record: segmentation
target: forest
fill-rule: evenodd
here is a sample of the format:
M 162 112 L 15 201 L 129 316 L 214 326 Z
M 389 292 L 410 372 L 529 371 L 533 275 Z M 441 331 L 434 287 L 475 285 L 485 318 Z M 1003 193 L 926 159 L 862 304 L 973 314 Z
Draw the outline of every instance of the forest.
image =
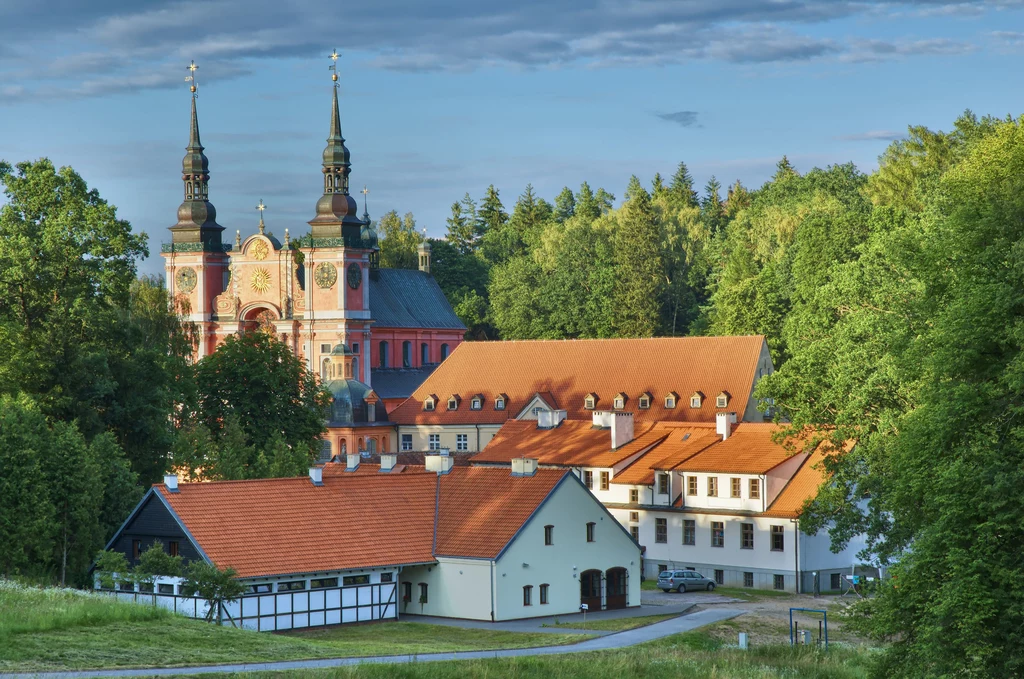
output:
M 794 433 L 811 428 L 835 451 L 826 462 L 830 479 L 800 520 L 803 531 L 829 530 L 835 545 L 864 532 L 870 540 L 868 559 L 888 564 L 891 576 L 851 623 L 887 644 L 877 659 L 876 676 L 1012 676 L 1024 675 L 1024 571 L 1018 551 L 1024 535 L 1024 350 L 1024 119 L 980 117 L 966 111 L 946 132 L 915 126 L 887 148 L 870 174 L 850 164 L 799 170 L 782 157 L 772 178 L 759 188 L 711 181 L 698 190 L 683 162 L 667 177 L 631 178 L 620 197 L 586 183 L 545 200 L 529 186 L 506 208 L 497 187 L 454 201 L 443 238 L 431 240 L 434 275 L 475 339 L 765 334 L 777 371 L 760 382 L 757 394 Z M 72 170 L 41 162 L 0 166 L 7 202 L 0 212 L 0 534 L 15 549 L 0 553 L 0 573 L 76 581 L 142 491 L 167 466 L 167 450 L 182 460 L 195 451 L 211 449 L 218 479 L 300 470 L 318 434 L 315 422 L 300 422 L 288 432 L 261 430 L 247 422 L 255 407 L 223 378 L 239 361 L 191 366 L 187 360 L 188 328 L 170 311 L 160 284 L 135 275 L 147 244 Z M 393 211 L 378 219 L 382 266 L 414 268 L 420 239 L 414 215 Z M 293 378 L 293 400 L 314 408 L 323 395 L 286 360 L 274 386 Z M 283 361 L 273 344 L 239 338 L 233 351 L 254 361 Z M 203 405 L 218 403 L 226 410 L 210 414 Z

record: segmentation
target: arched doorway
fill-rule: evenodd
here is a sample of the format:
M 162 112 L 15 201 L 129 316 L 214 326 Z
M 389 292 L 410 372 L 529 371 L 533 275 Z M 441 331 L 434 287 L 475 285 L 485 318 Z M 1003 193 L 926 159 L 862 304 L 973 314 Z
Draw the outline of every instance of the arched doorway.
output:
M 606 587 L 606 609 L 615 609 L 626 608 L 627 604 L 627 586 L 628 578 L 626 568 L 618 567 L 607 570 L 605 579 Z
M 278 314 L 274 311 L 265 307 L 255 307 L 246 312 L 243 318 L 242 327 L 245 331 L 249 331 L 260 330 L 273 335 L 277 333 L 275 323 L 278 319 Z
M 590 611 L 597 611 L 601 610 L 602 597 L 601 586 L 602 572 L 599 570 L 588 570 L 580 574 L 581 600 L 581 605 L 585 603 Z

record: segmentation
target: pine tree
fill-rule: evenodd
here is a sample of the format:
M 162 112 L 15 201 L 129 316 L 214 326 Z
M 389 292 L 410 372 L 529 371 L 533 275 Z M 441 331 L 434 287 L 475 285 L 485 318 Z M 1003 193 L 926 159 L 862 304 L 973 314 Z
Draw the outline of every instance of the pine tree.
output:
M 705 195 L 701 205 L 702 220 L 711 235 L 717 234 L 725 225 L 725 209 L 720 196 L 721 185 L 713 174 L 705 185 Z
M 453 203 L 451 207 L 452 215 L 446 220 L 447 227 L 446 240 L 454 246 L 459 252 L 464 253 L 471 251 L 475 240 L 476 226 L 474 216 L 468 211 L 472 208 L 475 213 L 475 205 L 467 192 L 461 201 Z
M 694 207 L 698 207 L 698 196 L 693 187 L 693 180 L 684 161 L 680 162 L 674 175 L 671 181 L 669 190 L 674 199 L 684 206 Z
M 729 219 L 733 219 L 742 210 L 750 206 L 752 197 L 750 192 L 742 185 L 738 178 L 735 183 L 729 187 L 726 200 L 724 206 L 726 215 Z
M 614 233 L 616 272 L 616 285 L 614 299 L 614 316 L 617 335 L 628 337 L 651 337 L 658 327 L 659 294 L 662 276 L 662 265 L 660 253 L 660 231 L 651 197 L 636 177 L 632 176 L 627 191 L 628 199 L 617 213 L 617 223 Z
M 558 222 L 563 223 L 574 215 L 575 211 L 575 198 L 573 193 L 568 187 L 564 187 L 555 199 L 555 218 Z
M 596 193 L 595 198 L 600 209 L 601 214 L 606 214 L 612 210 L 614 205 L 615 196 L 604 189 L 599 187 Z
M 789 177 L 794 177 L 799 175 L 788 159 L 788 158 L 785 154 L 777 164 L 775 174 L 773 177 L 773 181 L 779 181 Z
M 601 214 L 601 207 L 588 183 L 585 180 L 581 185 L 576 197 L 575 204 L 575 214 L 586 221 L 591 221 L 598 218 Z
M 509 217 L 505 211 L 499 196 L 499 192 L 493 184 L 489 185 L 476 213 L 478 225 L 477 230 L 482 239 L 489 231 L 499 231 L 507 224 Z
M 656 173 L 652 181 L 652 187 L 651 194 L 652 198 L 656 200 L 662 196 L 667 190 L 662 177 L 660 173 Z

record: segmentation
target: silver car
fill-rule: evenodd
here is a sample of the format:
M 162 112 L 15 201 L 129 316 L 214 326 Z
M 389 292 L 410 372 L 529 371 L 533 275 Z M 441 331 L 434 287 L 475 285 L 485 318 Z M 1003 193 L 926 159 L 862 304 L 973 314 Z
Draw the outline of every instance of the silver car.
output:
M 659 574 L 656 586 L 666 592 L 673 590 L 680 592 L 703 590 L 713 591 L 716 585 L 714 581 L 705 577 L 698 572 L 691 570 L 666 570 Z

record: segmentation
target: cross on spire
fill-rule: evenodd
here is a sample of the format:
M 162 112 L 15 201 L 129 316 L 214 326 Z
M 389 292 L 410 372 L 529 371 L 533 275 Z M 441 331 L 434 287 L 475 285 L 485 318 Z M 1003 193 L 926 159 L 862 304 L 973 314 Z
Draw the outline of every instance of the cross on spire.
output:
M 370 191 L 365 184 L 361 192 L 364 197 L 364 213 L 368 215 L 367 204 L 367 196 Z
M 340 55 L 335 48 L 329 56 L 332 60 L 332 65 L 328 67 L 331 72 L 332 70 L 332 81 L 336 84 L 338 80 L 337 67 L 337 61 Z
M 192 60 L 187 68 L 190 74 L 185 77 L 185 81 L 190 83 L 190 90 L 194 97 L 197 93 L 198 85 L 195 72 L 199 68 Z
M 259 211 L 259 230 L 260 234 L 264 234 L 265 228 L 263 217 L 263 213 L 267 206 L 266 207 L 261 198 L 258 205 L 254 208 Z

